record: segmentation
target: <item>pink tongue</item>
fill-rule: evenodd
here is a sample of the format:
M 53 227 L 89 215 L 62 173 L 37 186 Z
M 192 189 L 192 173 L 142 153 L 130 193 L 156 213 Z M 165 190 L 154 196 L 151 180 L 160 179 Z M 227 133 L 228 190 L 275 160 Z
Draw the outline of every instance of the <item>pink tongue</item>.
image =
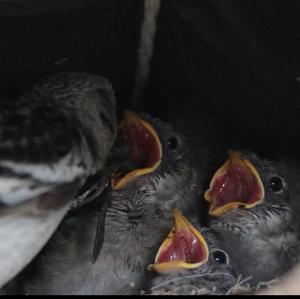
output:
M 130 160 L 137 164 L 138 166 L 143 168 L 150 167 L 159 159 L 159 155 L 158 151 L 157 142 L 153 136 L 145 127 L 141 126 L 134 125 L 130 125 L 125 128 L 125 138 L 129 144 L 131 149 L 130 156 Z
M 216 206 L 221 206 L 231 202 L 240 202 L 249 204 L 256 201 L 260 194 L 260 188 L 254 175 L 251 171 L 239 165 L 232 165 L 226 173 L 217 178 L 211 191 L 211 196 L 216 199 Z
M 187 235 L 182 232 L 176 232 L 172 240 L 171 244 L 169 244 L 165 251 L 161 253 L 157 263 L 160 263 L 172 261 L 184 261 L 188 263 L 197 263 L 202 261 L 205 257 L 205 252 L 203 247 L 199 240 L 191 233 Z

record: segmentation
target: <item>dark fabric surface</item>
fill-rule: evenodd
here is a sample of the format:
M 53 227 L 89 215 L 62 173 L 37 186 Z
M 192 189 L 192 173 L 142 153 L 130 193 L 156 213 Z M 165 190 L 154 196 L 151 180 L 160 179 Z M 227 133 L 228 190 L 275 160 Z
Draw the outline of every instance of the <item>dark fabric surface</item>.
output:
M 300 83 L 294 79 L 300 75 L 300 2 L 296 1 L 246 0 L 242 1 L 224 0 L 173 0 L 163 1 L 159 17 L 152 69 L 148 86 L 146 106 L 149 111 L 158 111 L 164 116 L 178 101 L 185 105 L 192 105 L 202 111 L 207 109 L 227 131 L 234 134 L 232 144 L 250 148 L 266 155 L 275 154 L 298 153 L 300 138 Z
M 250 148 L 263 155 L 291 153 L 297 155 L 300 149 L 300 83 L 294 79 L 300 75 L 300 2 L 296 0 L 284 1 L 262 0 L 162 0 L 149 83 L 146 92 L 144 110 L 165 118 L 174 107 L 192 106 L 196 112 L 208 111 L 215 119 L 232 137 L 229 144 Z M 137 0 L 122 1 L 118 0 L 8 0 L 0 2 L 0 80 L 1 96 L 13 97 L 44 75 L 59 71 L 72 70 L 90 71 L 108 77 L 115 87 L 120 109 L 128 107 L 133 86 L 140 27 L 143 15 L 143 1 Z
M 0 1 L 0 55 L 1 59 L 0 70 L 0 87 L 2 96 L 12 97 L 21 92 L 42 76 L 56 72 L 73 70 L 94 72 L 110 79 L 115 87 L 117 96 L 125 106 L 128 101 L 134 82 L 134 71 L 136 64 L 136 52 L 139 35 L 140 25 L 143 14 L 143 2 L 138 0 L 121 1 L 117 0 L 37 0 L 24 0 L 12 1 Z

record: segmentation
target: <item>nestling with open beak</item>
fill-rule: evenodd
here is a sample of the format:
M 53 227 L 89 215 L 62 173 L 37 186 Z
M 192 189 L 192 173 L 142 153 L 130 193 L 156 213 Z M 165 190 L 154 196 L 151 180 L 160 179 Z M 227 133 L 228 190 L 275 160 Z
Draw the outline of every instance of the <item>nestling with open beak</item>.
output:
M 172 210 L 175 206 L 187 214 L 196 213 L 202 186 L 202 179 L 194 167 L 193 158 L 182 134 L 173 131 L 170 125 L 144 114 L 137 114 L 126 111 L 121 126 L 121 130 L 129 147 L 129 158 L 130 162 L 125 173 L 124 168 L 112 178 L 112 190 L 108 195 L 109 201 L 104 224 L 104 238 L 101 251 L 96 251 L 97 253 L 93 260 L 92 254 L 95 250 L 95 234 L 97 239 L 102 237 L 97 236 L 97 217 L 98 213 L 96 203 L 92 203 L 78 211 L 76 215 L 66 219 L 53 237 L 25 274 L 21 278 L 21 288 L 11 293 L 46 294 L 138 294 L 143 283 L 147 268 L 160 244 L 172 225 Z M 204 142 L 203 149 L 208 146 Z
M 72 205 L 76 206 L 85 202 L 93 190 L 93 197 L 102 191 L 107 183 L 107 177 L 102 174 L 103 167 L 115 139 L 117 130 L 116 102 L 111 84 L 107 79 L 91 74 L 75 72 L 69 72 L 51 76 L 39 82 L 21 96 L 13 100 L 7 101 L 0 101 L 0 260 L 1 269 L 0 274 L 0 287 L 20 271 L 40 250 L 53 233 L 64 216 Z M 93 184 L 96 188 L 83 188 L 87 180 L 91 175 L 94 179 Z
M 212 294 L 226 294 L 231 287 L 235 284 L 236 278 L 230 266 L 230 259 L 227 253 L 221 249 L 221 245 L 213 233 L 207 228 L 202 228 L 197 224 L 194 226 L 183 216 L 179 210 L 174 209 L 174 225 L 168 236 L 162 244 L 155 258 L 155 263 L 148 267 L 149 270 L 154 270 L 159 273 L 155 275 L 151 278 L 149 277 L 146 288 L 146 293 L 153 294 L 189 295 Z
M 299 243 L 299 236 L 296 219 L 296 212 L 293 206 L 298 199 L 299 195 L 293 191 L 292 185 L 296 183 L 292 171 L 285 163 L 263 160 L 249 152 L 229 151 L 229 158 L 217 171 L 211 180 L 210 187 L 205 193 L 205 198 L 210 204 L 209 214 L 213 216 L 210 220 L 209 226 L 217 235 L 222 243 L 223 248 L 230 254 L 233 266 L 239 274 L 252 277 L 249 282 L 255 285 L 259 282 L 273 279 L 287 271 L 296 262 Z

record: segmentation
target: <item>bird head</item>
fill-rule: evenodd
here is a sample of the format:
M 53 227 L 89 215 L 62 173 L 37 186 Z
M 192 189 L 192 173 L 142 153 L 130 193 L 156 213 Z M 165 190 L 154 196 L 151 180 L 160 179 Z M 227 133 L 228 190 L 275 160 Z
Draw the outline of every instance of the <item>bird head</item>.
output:
M 293 196 L 289 187 L 291 182 L 289 172 L 285 164 L 281 161 L 272 161 L 260 158 L 255 154 L 247 151 L 241 152 L 230 152 L 230 157 L 216 172 L 211 182 L 209 190 L 205 194 L 205 198 L 211 203 L 209 212 L 211 216 L 209 223 L 210 228 L 216 233 L 222 242 L 223 248 L 232 255 L 232 261 L 237 272 L 252 277 L 249 283 L 254 284 L 272 279 L 288 270 L 295 260 L 299 237 L 296 226 L 296 213 L 292 206 Z
M 180 133 L 174 131 L 172 127 L 167 123 L 163 123 L 158 119 L 152 117 L 146 114 L 137 114 L 129 111 L 125 111 L 123 120 L 120 127 L 129 148 L 129 155 L 128 159 L 132 162 L 133 170 L 124 174 L 113 181 L 113 189 L 117 190 L 122 189 L 131 182 L 144 176 L 145 175 L 161 176 L 166 175 L 169 173 L 180 174 L 187 171 L 188 164 L 191 162 L 184 138 Z
M 130 161 L 130 166 L 124 171 L 119 172 L 112 180 L 112 188 L 115 194 L 129 194 L 128 198 L 133 198 L 127 202 L 133 204 L 136 202 L 143 201 L 144 206 L 148 208 L 148 212 L 160 209 L 162 214 L 169 213 L 171 218 L 171 214 L 172 208 L 176 206 L 181 207 L 187 206 L 193 202 L 191 193 L 197 193 L 197 177 L 192 161 L 190 153 L 185 143 L 184 137 L 179 133 L 174 131 L 170 124 L 164 123 L 157 119 L 145 114 L 138 114 L 127 111 L 124 114 L 124 118 L 120 126 L 126 142 L 129 148 L 129 153 L 126 161 Z M 185 198 L 190 196 L 190 200 Z
M 108 79 L 93 74 L 81 72 L 62 72 L 47 77 L 36 83 L 33 88 L 27 91 L 23 96 L 26 102 L 26 98 L 32 99 L 32 101 L 39 103 L 35 109 L 44 114 L 46 119 L 50 118 L 48 115 L 54 108 L 54 115 L 56 116 L 60 114 L 70 122 L 70 130 L 72 127 L 72 136 L 65 136 L 66 139 L 70 138 L 73 143 L 80 133 L 85 138 L 85 142 L 82 146 L 87 147 L 90 153 L 90 159 L 89 163 L 100 168 L 104 164 L 98 165 L 98 161 L 102 160 L 102 152 L 108 152 L 115 140 L 117 132 L 116 99 L 115 99 L 113 87 Z M 47 123 L 47 130 L 50 131 L 54 130 L 50 123 Z M 57 126 L 61 125 L 61 130 L 66 130 L 60 122 Z M 53 124 L 56 120 L 49 119 Z

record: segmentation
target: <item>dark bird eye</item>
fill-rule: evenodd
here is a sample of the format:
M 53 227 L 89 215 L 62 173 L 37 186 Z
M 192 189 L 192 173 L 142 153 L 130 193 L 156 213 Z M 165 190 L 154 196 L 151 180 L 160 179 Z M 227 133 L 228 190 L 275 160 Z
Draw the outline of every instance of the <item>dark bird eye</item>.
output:
M 172 150 L 176 149 L 178 146 L 178 141 L 177 137 L 173 136 L 169 138 L 167 144 L 168 148 Z
M 281 178 L 279 177 L 272 177 L 270 180 L 270 187 L 272 191 L 277 192 L 281 191 L 283 188 L 283 182 Z
M 220 250 L 215 250 L 217 251 L 213 252 L 213 257 L 215 261 L 219 264 L 226 265 L 224 264 L 228 264 L 229 260 L 228 262 L 228 257 L 226 253 L 224 251 Z

